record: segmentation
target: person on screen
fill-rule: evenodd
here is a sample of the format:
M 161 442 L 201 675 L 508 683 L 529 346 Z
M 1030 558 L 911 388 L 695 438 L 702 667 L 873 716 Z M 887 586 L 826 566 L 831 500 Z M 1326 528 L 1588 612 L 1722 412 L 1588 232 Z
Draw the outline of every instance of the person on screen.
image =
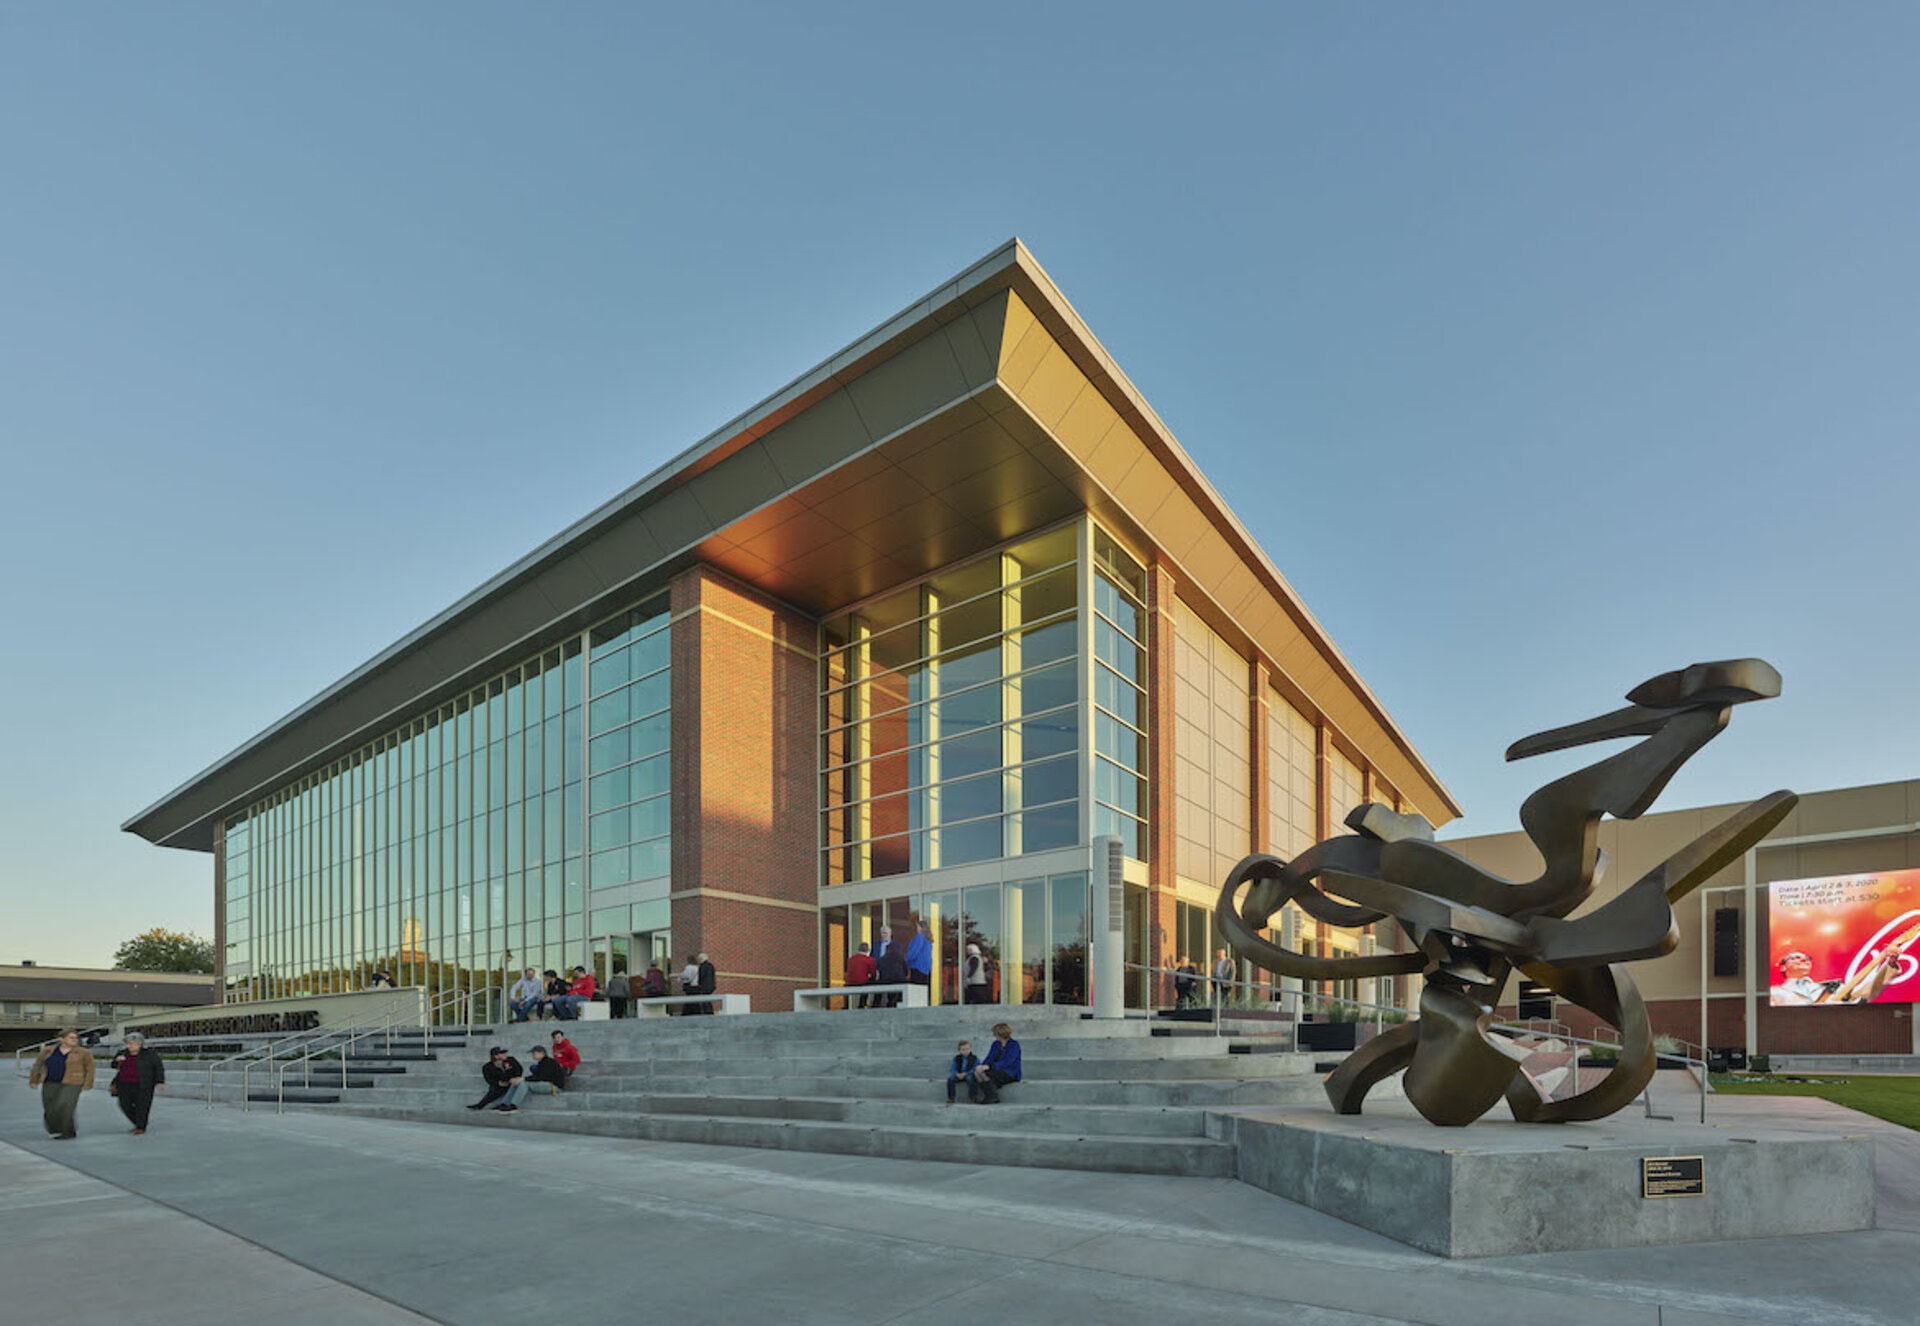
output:
M 1832 995 L 1845 983 L 1843 979 L 1822 981 L 1811 979 L 1812 959 L 1798 950 L 1785 953 L 1777 962 L 1781 980 L 1770 987 L 1770 1004 L 1774 1006 L 1802 1006 L 1820 1003 L 1835 1004 L 1869 1004 L 1886 989 L 1894 973 L 1895 963 L 1878 964 L 1870 976 L 1843 1000 Z

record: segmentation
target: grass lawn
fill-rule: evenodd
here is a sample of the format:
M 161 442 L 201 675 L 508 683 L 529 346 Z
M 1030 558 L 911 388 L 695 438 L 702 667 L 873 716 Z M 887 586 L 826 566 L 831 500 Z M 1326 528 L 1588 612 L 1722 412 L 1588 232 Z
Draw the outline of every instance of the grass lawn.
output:
M 1731 1094 L 1818 1096 L 1902 1126 L 1920 1130 L 1920 1077 L 1886 1077 L 1833 1075 L 1803 1082 L 1776 1080 L 1735 1080 L 1717 1077 L 1712 1080 L 1716 1091 Z

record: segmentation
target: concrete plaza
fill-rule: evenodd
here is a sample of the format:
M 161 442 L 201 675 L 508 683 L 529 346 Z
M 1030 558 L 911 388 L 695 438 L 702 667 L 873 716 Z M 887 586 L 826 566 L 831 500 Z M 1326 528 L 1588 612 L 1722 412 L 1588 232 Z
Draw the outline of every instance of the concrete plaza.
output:
M 152 1133 L 132 1138 L 104 1090 L 83 1100 L 78 1140 L 52 1141 L 39 1128 L 38 1099 L 16 1080 L 0 1090 L 0 1269 L 24 1286 L 63 1266 L 62 1308 L 85 1321 L 129 1314 L 146 1323 L 495 1321 L 534 1318 L 932 1324 L 962 1317 L 1092 1323 L 1414 1322 L 1450 1326 L 1551 1321 L 1569 1326 L 1678 1326 L 1739 1321 L 1858 1326 L 1913 1322 L 1920 1306 L 1920 1137 L 1814 1100 L 1718 1100 L 1719 1119 L 1874 1134 L 1879 1145 L 1880 1228 L 1863 1233 L 1679 1247 L 1446 1262 L 1232 1181 L 1001 1168 L 438 1126 L 355 1118 L 202 1109 L 183 1082 L 157 1105 Z

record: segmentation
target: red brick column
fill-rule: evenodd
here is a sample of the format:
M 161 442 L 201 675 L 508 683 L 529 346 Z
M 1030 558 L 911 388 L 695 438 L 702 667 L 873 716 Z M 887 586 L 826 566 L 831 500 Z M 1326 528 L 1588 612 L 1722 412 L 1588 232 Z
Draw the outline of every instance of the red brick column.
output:
M 677 576 L 671 587 L 673 675 L 672 931 L 676 967 L 691 952 L 706 951 L 718 970 L 720 991 L 750 994 L 756 1011 L 790 1011 L 793 989 L 816 985 L 819 974 L 816 761 L 817 627 L 811 619 L 703 565 Z

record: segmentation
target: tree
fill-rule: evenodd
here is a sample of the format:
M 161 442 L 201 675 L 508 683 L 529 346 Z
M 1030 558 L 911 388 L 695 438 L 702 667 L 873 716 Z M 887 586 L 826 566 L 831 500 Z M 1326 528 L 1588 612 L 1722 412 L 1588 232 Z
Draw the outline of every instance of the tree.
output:
M 121 970 L 184 973 L 211 974 L 216 970 L 213 943 L 194 935 L 155 927 L 123 943 L 115 952 L 114 967 Z

